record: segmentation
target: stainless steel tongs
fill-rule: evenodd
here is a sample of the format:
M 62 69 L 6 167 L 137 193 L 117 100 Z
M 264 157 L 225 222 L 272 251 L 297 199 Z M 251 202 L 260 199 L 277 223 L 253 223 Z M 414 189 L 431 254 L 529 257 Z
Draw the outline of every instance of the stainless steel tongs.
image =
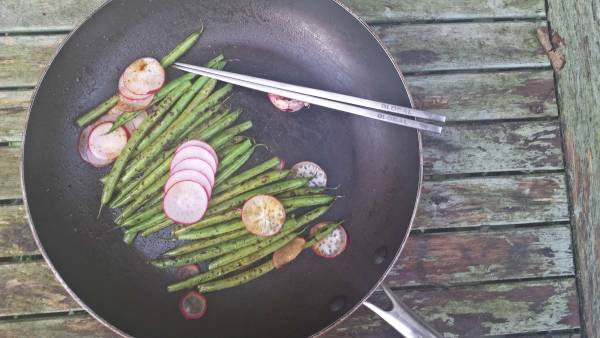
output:
M 445 116 L 391 104 L 365 99 L 347 95 L 264 79 L 251 76 L 181 63 L 177 63 L 172 67 L 185 71 L 209 77 L 217 80 L 252 89 L 285 97 L 324 107 L 333 109 L 381 121 L 432 133 L 439 134 L 442 130 L 441 126 L 420 121 L 427 120 L 442 123 L 446 120 Z M 416 118 L 417 120 L 406 117 Z

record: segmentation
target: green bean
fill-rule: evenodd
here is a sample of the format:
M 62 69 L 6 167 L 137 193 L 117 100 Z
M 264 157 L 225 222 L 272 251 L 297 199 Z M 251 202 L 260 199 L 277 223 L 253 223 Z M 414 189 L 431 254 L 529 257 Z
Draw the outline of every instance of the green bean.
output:
M 255 252 L 286 236 L 289 236 L 292 232 L 296 232 L 300 228 L 324 214 L 326 211 L 330 209 L 330 204 L 313 210 L 297 218 L 286 221 L 280 233 L 274 236 L 267 238 L 262 238 L 263 240 L 259 242 L 253 247 L 249 247 L 224 255 L 209 263 L 209 270 L 215 268 L 219 267 L 238 260 Z
M 162 222 L 144 230 L 141 234 L 141 235 L 145 237 L 168 227 L 174 223 L 170 220 L 169 219 L 162 221 Z
M 326 189 L 327 188 L 319 187 L 302 187 L 297 189 L 286 192 L 278 195 L 277 197 L 280 198 L 286 198 L 298 196 L 314 195 L 319 194 L 325 191 Z
M 184 82 L 191 81 L 197 76 L 192 73 L 185 73 L 185 74 L 169 82 L 165 85 L 156 93 L 152 104 L 155 104 L 159 102 L 178 86 Z
M 128 244 L 134 243 L 133 242 L 137 236 L 137 233 L 125 233 L 123 239 L 124 242 Z
M 205 293 L 217 291 L 241 285 L 247 283 L 260 277 L 273 270 L 274 266 L 272 260 L 270 260 L 262 264 L 237 275 L 224 279 L 199 285 L 198 288 L 199 292 Z
M 152 217 L 132 227 L 128 228 L 125 232 L 126 233 L 137 233 L 144 230 L 161 223 L 164 219 L 163 220 L 162 214 L 157 214 Z
M 149 218 L 154 216 L 154 215 L 162 213 L 162 196 L 158 194 L 156 198 L 159 199 L 158 203 L 152 203 L 152 206 L 130 218 L 124 220 L 120 225 L 124 227 L 128 227 L 139 223 Z
M 115 200 L 111 205 L 112 208 L 117 208 L 123 206 L 131 201 L 145 190 L 149 186 L 155 183 L 159 179 L 169 172 L 170 166 L 170 159 L 173 155 L 175 151 L 175 147 L 169 151 L 163 153 L 157 160 L 155 165 L 149 169 L 145 175 L 138 180 L 129 182 L 119 193 Z
M 200 30 L 189 35 L 180 43 L 165 56 L 160 60 L 161 65 L 166 68 L 176 61 L 179 58 L 192 47 L 199 38 L 203 31 L 203 27 L 201 27 Z
M 282 199 L 280 201 L 286 209 L 298 209 L 300 208 L 314 206 L 328 204 L 332 203 L 336 197 L 324 194 L 320 194 L 318 195 L 296 196 L 288 198 Z
M 97 106 L 91 110 L 87 113 L 77 119 L 76 122 L 79 127 L 83 127 L 89 124 L 98 118 L 103 115 L 117 104 L 119 100 L 119 95 L 114 95 Z
M 227 152 L 228 149 L 244 141 L 249 138 L 246 136 L 240 135 L 238 135 L 233 137 L 219 147 L 213 147 L 215 151 L 219 152 L 220 151 Z
M 164 253 L 163 255 L 169 257 L 173 257 L 178 256 L 206 248 L 215 245 L 237 238 L 247 235 L 248 233 L 246 229 L 239 229 L 234 231 L 220 235 L 207 239 L 198 240 L 175 248 L 171 250 Z
M 187 128 L 191 124 L 198 118 L 198 115 L 214 105 L 224 96 L 231 91 L 232 85 L 225 85 L 207 98 L 193 113 L 186 115 L 182 115 L 157 139 L 133 160 L 132 165 L 121 178 L 121 182 L 126 183 L 140 172 L 154 160 L 170 145 L 179 139 L 181 135 Z
M 244 225 L 241 220 L 234 220 L 232 221 L 194 231 L 177 235 L 176 234 L 176 238 L 180 240 L 195 240 L 208 238 L 244 228 Z
M 256 148 L 257 147 L 252 147 L 247 151 L 235 160 L 234 162 L 219 170 L 215 179 L 215 188 L 217 188 L 226 180 L 234 174 L 251 158 Z
M 215 188 L 213 191 L 214 194 L 217 194 L 221 192 L 226 191 L 234 187 L 271 169 L 275 167 L 280 164 L 281 160 L 279 157 L 274 157 L 260 164 L 241 173 L 235 177 L 226 180 L 223 184 L 219 185 L 215 184 Z
M 220 203 L 228 200 L 237 196 L 241 194 L 281 180 L 285 178 L 289 175 L 290 170 L 276 170 L 274 171 L 268 172 L 247 181 L 231 189 L 212 197 L 209 205 L 216 205 Z
M 112 124 L 111 128 L 104 134 L 109 134 L 111 133 L 120 127 L 136 118 L 143 110 L 139 110 L 137 111 L 132 111 L 124 112 L 116 118 L 116 119 Z
M 214 149 L 218 149 L 236 136 L 252 128 L 252 121 L 246 121 L 242 123 L 227 129 L 217 137 L 210 140 L 208 142 Z
M 260 194 L 271 194 L 275 195 L 279 193 L 297 188 L 306 184 L 309 179 L 305 178 L 297 178 L 295 179 L 291 179 L 281 182 L 273 183 L 269 185 L 247 192 L 236 197 L 213 206 L 208 209 L 206 215 L 210 215 L 222 212 L 239 206 L 245 202 L 250 197 Z
M 201 128 L 197 130 L 195 126 L 199 126 L 199 122 L 195 122 L 193 126 L 189 130 L 189 137 L 193 139 L 207 140 L 209 138 L 219 133 L 237 120 L 242 112 L 242 109 L 238 109 L 230 113 L 229 113 L 221 119 L 216 123 L 212 125 L 208 124 L 205 125 Z
M 248 150 L 253 146 L 252 141 L 248 139 L 232 148 L 231 150 L 227 155 L 222 158 L 219 164 L 219 168 L 225 167 L 231 164 L 232 163 L 240 156 Z
M 133 152 L 139 143 L 155 124 L 168 110 L 183 93 L 191 86 L 191 82 L 185 82 L 167 96 L 160 104 L 156 111 L 142 122 L 138 129 L 132 135 L 114 164 L 105 184 L 104 187 L 101 200 L 101 207 L 109 202 L 113 195 L 117 183 L 125 166 L 129 160 Z
M 163 176 L 163 177 L 150 186 L 143 192 L 131 203 L 124 208 L 120 216 L 122 219 L 126 219 L 135 213 L 139 209 L 143 206 L 151 199 L 163 194 L 163 189 L 165 184 L 168 179 L 168 176 Z
M 200 221 L 196 223 L 177 229 L 173 231 L 173 235 L 177 235 L 189 232 L 192 230 L 199 229 L 225 222 L 233 220 L 241 217 L 241 209 L 235 209 L 224 213 L 208 216 L 204 218 Z

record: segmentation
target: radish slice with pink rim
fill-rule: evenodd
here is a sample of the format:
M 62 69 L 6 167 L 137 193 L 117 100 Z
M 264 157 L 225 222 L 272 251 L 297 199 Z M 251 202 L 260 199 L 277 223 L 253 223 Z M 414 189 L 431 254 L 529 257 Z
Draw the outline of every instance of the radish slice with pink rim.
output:
M 109 122 L 113 122 L 116 118 L 115 114 L 105 114 L 92 124 L 83 129 L 80 135 L 78 147 L 79 153 L 82 159 L 87 162 L 96 167 L 103 167 L 113 162 L 112 160 L 106 159 L 101 159 L 96 157 L 89 153 L 89 137 L 91 133 L 95 127 L 102 123 Z
M 214 186 L 215 174 L 209 164 L 204 161 L 200 159 L 195 158 L 187 159 L 180 162 L 171 170 L 171 175 L 179 171 L 186 170 L 194 170 L 199 172 L 205 175 L 208 180 L 209 180 L 211 187 Z
M 164 189 L 165 192 L 169 190 L 175 183 L 182 181 L 192 181 L 200 184 L 205 190 L 207 194 L 208 198 L 210 198 L 212 194 L 212 187 L 207 177 L 203 173 L 194 170 L 186 169 L 187 170 L 182 170 L 172 174 L 169 178 L 165 184 Z
M 171 162 L 170 168 L 173 169 L 177 164 L 186 159 L 193 158 L 197 158 L 206 161 L 210 166 L 213 172 L 217 172 L 217 163 L 214 158 L 209 151 L 204 148 L 197 146 L 190 146 L 177 150 Z
M 206 297 L 202 294 L 196 291 L 191 291 L 181 298 L 179 305 L 180 311 L 183 316 L 186 320 L 192 320 L 201 318 L 205 315 L 207 311 L 207 307 L 208 303 Z
M 123 78 L 123 74 L 119 79 L 118 86 L 118 93 L 123 96 L 131 100 L 142 100 L 147 99 L 150 95 L 151 97 L 152 93 L 146 94 L 137 94 L 131 91 L 125 86 Z
M 124 85 L 127 89 L 135 94 L 141 95 L 154 93 L 160 89 L 163 85 L 165 80 L 165 71 L 159 61 L 153 58 L 147 57 L 136 60 L 126 68 L 122 75 Z
M 141 100 L 131 100 L 120 94 L 119 95 L 119 101 L 116 107 L 124 112 L 128 111 L 143 110 L 147 108 L 151 104 L 153 99 L 154 99 L 154 95 L 150 95 L 148 98 Z
M 290 170 L 290 175 L 293 177 L 298 178 L 302 177 L 307 178 L 312 178 L 308 183 L 308 187 L 326 187 L 327 183 L 327 177 L 326 173 L 320 166 L 313 162 L 307 161 L 303 161 L 295 164 Z
M 181 144 L 176 150 L 177 151 L 190 146 L 197 146 L 202 147 L 209 151 L 214 158 L 218 164 L 219 160 L 217 154 L 212 146 L 211 147 L 208 143 L 198 140 L 190 140 Z
M 187 225 L 198 222 L 204 215 L 208 206 L 208 197 L 206 191 L 199 183 L 191 181 L 181 181 L 174 184 L 165 194 L 163 200 L 163 210 L 165 214 L 169 219 L 178 224 Z
M 272 104 L 278 109 L 282 111 L 289 112 L 295 112 L 300 110 L 305 107 L 309 107 L 309 104 L 302 101 L 292 99 L 277 95 L 268 92 L 268 97 Z
M 347 233 L 342 225 L 339 225 L 326 237 L 312 246 L 313 251 L 318 255 L 325 258 L 334 258 L 340 255 L 345 250 L 347 246 L 348 238 Z M 331 223 L 325 222 L 321 222 L 312 227 L 309 234 L 314 235 L 319 229 Z
M 120 127 L 109 134 L 105 134 L 111 129 L 113 122 L 103 122 L 95 126 L 89 135 L 88 146 L 88 159 L 90 153 L 96 158 L 102 161 L 107 160 L 111 162 L 117 158 L 127 143 L 128 138 L 128 134 L 125 128 Z
M 134 119 L 128 122 L 124 125 L 131 135 L 135 130 L 137 130 L 143 121 L 149 116 L 147 112 L 145 111 L 141 111 Z

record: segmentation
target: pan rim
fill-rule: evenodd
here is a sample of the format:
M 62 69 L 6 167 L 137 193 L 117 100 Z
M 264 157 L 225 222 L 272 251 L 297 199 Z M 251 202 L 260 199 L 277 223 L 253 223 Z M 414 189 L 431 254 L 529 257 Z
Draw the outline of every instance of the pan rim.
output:
M 21 192 L 29 226 L 37 247 L 55 278 L 67 292 L 90 316 L 115 333 L 123 337 L 133 337 L 110 323 L 94 311 L 69 287 L 53 264 L 42 244 L 32 220 L 25 187 L 24 160 L 26 136 L 32 109 L 42 82 L 45 78 L 50 67 L 67 42 L 86 22 L 104 8 L 114 2 L 110 0 L 100 6 L 78 23 L 76 27 L 66 35 L 46 65 L 33 91 L 25 120 L 25 127 L 21 140 L 19 167 Z M 419 166 L 417 189 L 413 210 L 406 232 L 400 246 L 385 271 L 374 286 L 370 289 L 360 301 L 328 326 L 313 334 L 309 338 L 321 336 L 342 322 L 359 308 L 376 290 L 385 279 L 399 258 L 409 237 L 416 215 L 421 195 L 423 176 L 423 165 L 422 136 L 420 131 L 416 131 L 417 135 Z M 368 25 L 365 21 L 339 0 L 330 0 L 349 14 L 368 31 L 386 55 L 393 66 L 407 94 L 411 107 L 414 107 L 414 101 L 404 76 L 399 65 L 383 42 Z

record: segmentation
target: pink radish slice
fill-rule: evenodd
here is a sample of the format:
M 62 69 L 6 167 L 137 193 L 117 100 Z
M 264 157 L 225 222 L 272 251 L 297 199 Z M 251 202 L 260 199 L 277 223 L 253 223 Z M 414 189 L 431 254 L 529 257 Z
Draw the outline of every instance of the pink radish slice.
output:
M 268 93 L 269 99 L 274 106 L 280 110 L 287 112 L 295 112 L 300 110 L 305 107 L 309 107 L 309 104 L 298 100 L 291 99 L 281 96 L 270 93 Z
M 116 107 L 124 112 L 129 111 L 142 110 L 147 108 L 152 102 L 154 95 L 150 95 L 148 98 L 141 100 L 131 100 L 120 94 L 119 95 L 119 101 Z
M 183 317 L 187 320 L 193 320 L 202 318 L 206 314 L 207 308 L 207 300 L 205 296 L 200 293 L 196 291 L 191 291 L 183 297 L 180 301 L 179 305 L 180 311 Z
M 126 68 L 122 75 L 124 85 L 127 89 L 135 94 L 142 95 L 158 91 L 164 83 L 165 79 L 165 72 L 159 61 L 153 58 L 145 57 L 146 58 L 141 58 L 135 61 Z
M 177 151 L 178 151 L 186 147 L 193 146 L 197 146 L 202 147 L 209 151 L 212 155 L 216 162 L 218 163 L 219 161 L 218 157 L 214 149 L 208 143 L 198 140 L 190 140 L 181 144 L 176 150 Z
M 174 184 L 165 194 L 163 201 L 163 210 L 166 216 L 174 222 L 178 224 L 188 225 L 197 222 L 203 217 L 208 205 L 208 198 L 205 189 L 198 183 L 191 181 L 181 181 Z
M 137 94 L 131 91 L 125 86 L 123 78 L 123 74 L 119 79 L 118 86 L 118 92 L 125 97 L 132 100 L 140 100 L 147 99 L 149 95 L 150 97 L 153 93 L 145 94 Z
M 127 131 L 124 128 L 120 127 L 109 134 L 105 134 L 112 128 L 112 122 L 104 122 L 97 125 L 90 134 L 89 139 L 89 149 L 88 154 L 93 154 L 96 158 L 110 160 L 116 159 L 127 143 L 128 137 Z
M 197 158 L 201 159 L 205 161 L 210 165 L 213 172 L 217 172 L 217 163 L 214 158 L 209 151 L 201 147 L 195 146 L 190 146 L 183 148 L 176 152 L 171 162 L 170 168 L 172 169 L 176 165 L 183 160 L 190 158 Z
M 132 120 L 128 122 L 124 125 L 125 127 L 129 132 L 131 134 L 136 130 L 137 130 L 143 121 L 149 116 L 147 112 L 146 111 L 142 111 Z
M 85 128 L 82 131 L 80 135 L 78 146 L 79 153 L 81 157 L 84 161 L 89 162 L 89 159 L 87 155 L 88 149 L 88 144 L 89 136 L 91 132 L 95 125 L 90 125 Z
M 312 179 L 308 183 L 308 187 L 326 187 L 327 183 L 327 177 L 326 173 L 320 166 L 313 162 L 307 161 L 303 161 L 295 164 L 290 170 L 290 176 L 297 178 L 303 177 Z
M 339 225 L 326 237 L 312 246 L 313 251 L 318 255 L 325 258 L 334 258 L 340 255 L 347 248 L 348 237 L 347 233 L 342 225 Z M 313 235 L 320 229 L 330 223 L 326 222 L 321 222 L 312 227 L 309 234 Z
M 205 175 L 200 172 L 193 170 L 188 169 L 186 170 L 182 170 L 172 174 L 169 178 L 165 184 L 164 189 L 165 192 L 169 190 L 175 183 L 182 181 L 192 181 L 200 184 L 205 190 L 209 199 L 212 194 L 212 187 L 209 180 L 207 179 Z
M 204 161 L 200 159 L 194 158 L 189 158 L 191 159 L 186 159 L 180 162 L 175 166 L 171 169 L 171 174 L 184 170 L 188 170 L 188 169 L 197 171 L 205 175 L 208 180 L 209 180 L 211 187 L 214 186 L 215 174 L 209 164 Z
M 100 124 L 106 122 L 113 122 L 116 117 L 110 114 L 110 112 L 102 116 L 96 121 L 92 124 L 83 129 L 80 135 L 78 147 L 79 152 L 82 159 L 96 167 L 102 167 L 110 164 L 113 160 L 101 159 L 97 158 L 91 154 L 89 154 L 89 138 L 90 134 L 95 127 Z
M 106 166 L 110 164 L 114 161 L 114 159 L 104 158 L 99 158 L 94 155 L 90 150 L 88 147 L 87 154 L 87 162 L 96 167 L 102 167 Z

